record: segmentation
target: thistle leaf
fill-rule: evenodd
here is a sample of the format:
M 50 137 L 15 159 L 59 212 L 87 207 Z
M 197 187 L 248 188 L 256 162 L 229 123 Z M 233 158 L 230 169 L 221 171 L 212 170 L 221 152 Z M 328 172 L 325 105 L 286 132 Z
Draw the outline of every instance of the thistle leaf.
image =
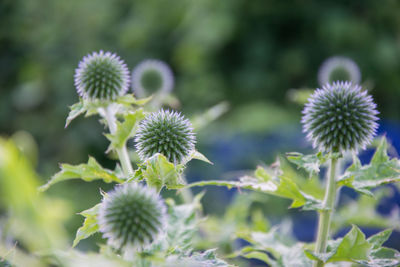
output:
M 40 191 L 44 191 L 54 184 L 63 181 L 74 179 L 81 179 L 87 182 L 95 180 L 102 180 L 107 183 L 114 182 L 121 183 L 125 181 L 116 176 L 114 172 L 108 169 L 103 168 L 93 157 L 89 157 L 88 163 L 86 164 L 73 165 L 67 164 L 61 164 L 61 171 L 52 176 L 52 178 L 44 185 L 39 188 Z
M 291 208 L 303 207 L 303 209 L 307 210 L 322 209 L 322 205 L 321 201 L 301 191 L 297 185 L 289 178 L 285 176 L 281 176 L 268 173 L 267 170 L 262 167 L 258 167 L 255 173 L 254 177 L 246 176 L 242 177 L 237 181 L 229 181 L 215 180 L 203 181 L 190 184 L 188 187 L 212 185 L 219 186 L 224 186 L 228 188 L 240 188 L 267 193 L 273 195 L 293 200 L 292 201 Z
M 396 158 L 390 159 L 387 153 L 387 143 L 386 138 L 382 138 L 380 143 L 370 163 L 363 166 L 357 161 L 347 169 L 343 176 L 338 181 L 338 186 L 342 185 L 350 187 L 361 193 L 367 194 L 373 196 L 373 195 L 370 189 L 386 184 L 400 181 L 400 160 Z
M 165 156 L 159 153 L 157 153 L 147 160 L 145 162 L 141 167 L 141 171 L 136 173 L 140 173 L 141 178 L 144 178 L 149 186 L 154 187 L 159 191 L 165 186 L 168 189 L 178 189 L 184 186 L 181 176 L 183 169 L 183 165 L 175 165 L 167 160 Z
M 95 206 L 80 213 L 79 214 L 85 217 L 84 223 L 83 224 L 77 231 L 76 236 L 73 242 L 73 247 L 74 247 L 82 240 L 87 238 L 95 233 L 99 231 L 99 226 L 97 222 L 97 218 L 100 205 L 100 204 L 95 205 Z
M 326 162 L 327 157 L 325 156 L 320 152 L 316 154 L 306 155 L 296 152 L 289 152 L 291 153 L 287 153 L 287 159 L 291 162 L 295 164 L 298 168 L 302 168 L 308 172 L 310 177 L 319 174 L 321 165 Z

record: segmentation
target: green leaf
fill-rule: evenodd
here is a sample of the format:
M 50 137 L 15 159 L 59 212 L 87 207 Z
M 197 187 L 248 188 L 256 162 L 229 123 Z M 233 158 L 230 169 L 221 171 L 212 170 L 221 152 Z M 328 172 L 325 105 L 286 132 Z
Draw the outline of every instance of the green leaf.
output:
M 371 249 L 373 245 L 366 240 L 365 236 L 362 232 L 357 226 L 353 226 L 351 230 L 341 239 L 333 241 L 328 242 L 327 251 L 326 253 L 317 254 L 306 250 L 306 254 L 311 258 L 316 259 L 316 258 L 324 262 L 334 262 L 347 261 L 354 262 L 358 260 L 368 260 Z
M 144 118 L 144 113 L 143 109 L 139 109 L 134 112 L 130 112 L 126 114 L 124 114 L 124 120 L 122 123 L 118 121 L 116 122 L 117 126 L 117 130 L 116 130 L 115 134 L 105 134 L 105 136 L 109 139 L 111 143 L 107 150 L 108 152 L 112 149 L 118 149 L 124 147 L 128 139 L 134 136 L 137 126 L 138 122 Z
M 203 181 L 190 184 L 188 187 L 212 185 L 219 186 L 224 186 L 228 188 L 242 188 L 262 192 L 281 197 L 291 199 L 292 201 L 291 208 L 302 207 L 307 210 L 322 209 L 322 205 L 321 201 L 301 191 L 295 183 L 290 178 L 283 176 L 276 176 L 267 172 L 267 170 L 259 166 L 255 172 L 255 177 L 245 176 L 240 178 L 239 181 L 229 181 L 215 180 Z
M 149 102 L 153 97 L 154 96 L 150 96 L 146 98 L 140 99 L 136 99 L 133 94 L 125 94 L 125 95 L 118 97 L 115 102 L 121 104 L 130 106 L 131 105 L 135 105 L 142 106 Z
M 102 180 L 107 183 L 113 182 L 120 183 L 125 182 L 115 175 L 113 171 L 103 168 L 93 157 L 89 157 L 88 163 L 86 164 L 73 165 L 67 164 L 61 164 L 61 171 L 52 176 L 52 178 L 44 185 L 39 188 L 40 191 L 44 191 L 48 189 L 52 185 L 62 181 L 74 179 L 81 179 L 88 182 L 95 180 Z
M 198 225 L 199 221 L 196 217 L 196 212 L 201 210 L 201 205 L 200 201 L 204 194 L 205 193 L 199 193 L 194 199 L 192 203 L 184 204 L 180 205 L 176 205 L 172 199 L 167 199 L 168 209 L 168 219 L 167 236 L 166 240 L 169 251 L 178 251 L 176 250 L 185 251 L 190 250 L 193 244 L 193 240 L 195 235 L 198 230 Z
M 312 177 L 312 175 L 318 174 L 320 171 L 320 166 L 324 163 L 326 162 L 327 157 L 325 156 L 320 152 L 316 154 L 306 155 L 296 152 L 291 152 L 286 154 L 288 160 L 298 166 L 298 168 L 302 168 L 308 172 L 310 177 Z
M 372 245 L 372 249 L 368 260 L 360 261 L 356 261 L 364 266 L 373 267 L 396 267 L 400 265 L 400 253 L 396 250 L 384 247 L 382 247 L 383 243 L 391 236 L 392 230 L 388 229 L 378 233 L 368 238 L 368 242 Z
M 165 265 L 162 264 L 158 266 L 165 267 L 177 266 L 188 267 L 198 267 L 202 266 L 207 267 L 234 267 L 234 265 L 231 265 L 217 257 L 215 251 L 217 249 L 210 249 L 201 253 L 195 252 L 190 255 L 186 255 L 182 256 L 178 255 L 172 255 L 167 258 Z
M 140 175 L 144 178 L 149 186 L 154 187 L 159 191 L 165 186 L 168 189 L 177 189 L 181 188 L 185 185 L 182 180 L 181 175 L 183 171 L 183 165 L 175 165 L 167 160 L 165 156 L 159 153 L 157 153 L 147 160 L 144 163 L 141 167 Z
M 66 120 L 65 129 L 70 123 L 70 122 L 80 115 L 86 112 L 86 109 L 83 102 L 81 101 L 77 103 L 76 103 L 71 106 L 70 107 L 70 111 Z
M 194 150 L 188 158 L 184 164 L 185 164 L 189 161 L 193 159 L 195 159 L 203 161 L 212 165 L 213 165 L 213 163 L 201 153 L 196 150 Z
M 361 166 L 361 165 L 357 159 L 353 165 L 348 168 L 342 177 L 338 181 L 338 186 L 344 185 L 353 188 L 357 191 L 364 194 L 373 195 L 370 189 L 377 187 L 381 185 L 400 181 L 400 162 L 398 158 L 389 159 L 387 152 L 387 142 L 385 138 L 382 138 L 380 143 L 371 161 L 368 165 Z
M 98 204 L 93 207 L 87 210 L 81 212 L 80 215 L 84 216 L 85 218 L 83 225 L 77 230 L 76 236 L 73 242 L 73 247 L 74 247 L 82 240 L 87 238 L 95 233 L 99 231 L 99 226 L 97 220 L 100 204 Z

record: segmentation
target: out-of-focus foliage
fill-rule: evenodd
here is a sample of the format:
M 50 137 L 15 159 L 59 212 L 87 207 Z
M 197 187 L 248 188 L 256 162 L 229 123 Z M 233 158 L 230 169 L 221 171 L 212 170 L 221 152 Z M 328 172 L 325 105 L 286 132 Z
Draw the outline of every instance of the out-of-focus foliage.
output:
M 20 266 L 42 266 L 33 256 L 26 255 L 20 248 L 24 248 L 32 252 L 43 252 L 49 249 L 66 247 L 69 241 L 65 230 L 63 224 L 70 215 L 71 210 L 69 205 L 63 200 L 49 197 L 38 194 L 37 189 L 39 185 L 39 179 L 32 166 L 32 164 L 11 139 L 0 138 L 0 145 L 0 226 L 0 258 L 16 260 Z

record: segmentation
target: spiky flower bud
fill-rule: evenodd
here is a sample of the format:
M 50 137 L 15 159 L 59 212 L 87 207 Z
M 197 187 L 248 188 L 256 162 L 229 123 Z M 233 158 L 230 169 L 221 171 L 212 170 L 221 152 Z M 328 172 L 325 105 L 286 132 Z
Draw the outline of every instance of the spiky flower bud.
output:
M 129 90 L 129 71 L 126 65 L 116 54 L 100 51 L 99 53 L 95 52 L 84 57 L 79 64 L 79 65 L 75 72 L 75 85 L 78 93 L 81 97 L 89 99 L 113 100 L 118 96 L 123 95 Z
M 160 196 L 151 188 L 144 187 L 136 183 L 127 183 L 118 186 L 104 197 L 99 209 L 98 221 L 100 230 L 103 234 L 103 237 L 108 239 L 108 244 L 116 249 L 133 248 L 144 248 L 154 241 L 158 239 L 165 229 L 166 219 L 166 208 Z
M 161 110 L 147 115 L 144 120 L 141 121 L 135 138 L 136 144 L 136 148 L 141 159 L 144 160 L 152 156 L 157 153 L 160 153 L 167 157 L 169 161 L 176 164 L 181 162 L 194 150 L 195 138 L 192 126 L 189 120 L 185 119 L 180 113 L 174 112 L 167 110 Z
M 378 127 L 377 120 L 377 116 L 378 112 L 371 96 L 358 85 L 347 82 L 335 82 L 332 84 L 327 84 L 321 89 L 317 89 L 311 96 L 303 111 L 302 123 L 304 132 L 307 133 L 307 138 L 312 141 L 314 146 L 325 152 L 339 152 L 361 148 L 364 149 L 366 145 L 370 143 L 375 134 Z
M 357 64 L 351 59 L 346 57 L 336 56 L 327 59 L 323 62 L 319 70 L 318 75 L 318 80 L 321 86 L 325 85 L 326 83 L 330 83 L 338 81 L 347 81 L 351 82 L 355 84 L 359 84 L 361 80 L 361 73 L 359 68 Z
M 143 61 L 137 65 L 134 69 L 132 73 L 132 88 L 134 93 L 140 98 L 148 96 L 153 93 L 166 94 L 171 92 L 173 88 L 174 84 L 174 77 L 172 71 L 168 65 L 164 62 L 159 60 L 152 59 L 148 59 Z

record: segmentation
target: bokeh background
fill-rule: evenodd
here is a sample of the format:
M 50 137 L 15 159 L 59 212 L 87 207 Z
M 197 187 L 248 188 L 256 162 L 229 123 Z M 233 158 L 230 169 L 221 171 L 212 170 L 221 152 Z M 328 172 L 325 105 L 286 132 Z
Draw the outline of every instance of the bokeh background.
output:
M 326 58 L 337 55 L 349 57 L 359 65 L 362 75 L 362 83 L 374 97 L 382 118 L 379 133 L 385 133 L 395 147 L 400 148 L 400 2 L 395 0 L 316 1 L 298 0 L 285 1 L 273 0 L 186 0 L 178 1 L 156 0 L 137 1 L 127 0 L 63 0 L 0 0 L 0 134 L 4 137 L 13 136 L 26 146 L 28 155 L 43 183 L 58 170 L 58 162 L 79 163 L 86 162 L 88 154 L 97 158 L 102 165 L 111 168 L 116 164 L 104 153 L 108 143 L 103 134 L 104 130 L 95 118 L 79 118 L 64 130 L 65 119 L 69 111 L 68 107 L 78 101 L 73 79 L 74 71 L 81 58 L 92 51 L 106 50 L 119 54 L 131 69 L 143 59 L 154 58 L 163 60 L 170 65 L 175 75 L 176 83 L 173 93 L 180 102 L 179 109 L 190 118 L 223 100 L 230 104 L 229 112 L 198 133 L 198 149 L 215 163 L 212 167 L 200 162 L 191 163 L 188 167 L 188 180 L 234 178 L 261 163 L 271 163 L 278 154 L 288 151 L 312 152 L 301 131 L 300 119 L 302 106 L 291 99 L 291 92 L 298 88 L 318 88 L 317 76 L 318 68 Z M 100 183 L 90 184 L 72 180 L 55 186 L 45 194 L 70 201 L 70 213 L 65 225 L 72 239 L 76 230 L 82 222 L 82 218 L 73 214 L 92 206 L 100 200 L 99 188 L 106 190 L 112 186 Z M 298 238 L 308 242 L 314 238 L 315 216 L 286 210 L 288 203 L 269 198 L 266 213 L 273 222 L 293 214 Z M 208 188 L 204 201 L 206 215 L 223 213 L 235 192 L 216 188 Z M 387 215 L 400 204 L 398 192 L 385 196 L 379 210 Z M 95 246 L 93 241 L 82 241 L 81 249 L 89 249 Z M 400 247 L 398 233 L 390 241 L 391 246 Z M 367 152 L 362 159 L 369 160 L 371 153 Z

